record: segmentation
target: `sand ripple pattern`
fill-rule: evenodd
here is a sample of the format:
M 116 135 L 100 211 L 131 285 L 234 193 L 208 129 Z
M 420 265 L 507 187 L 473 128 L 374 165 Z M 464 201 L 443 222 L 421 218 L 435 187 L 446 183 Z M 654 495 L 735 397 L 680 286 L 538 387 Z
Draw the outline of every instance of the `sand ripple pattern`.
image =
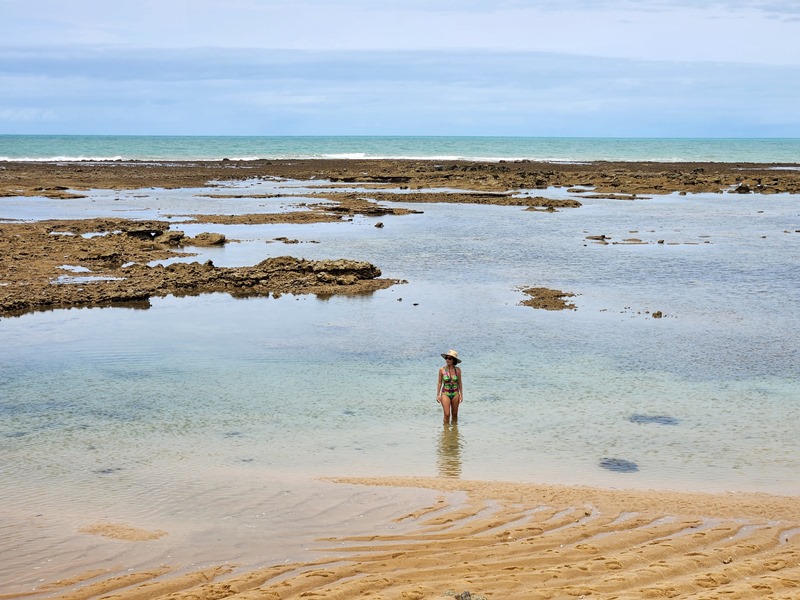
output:
M 109 579 L 88 572 L 82 586 L 79 579 L 60 583 L 74 588 L 58 597 L 70 600 L 86 600 L 110 595 L 119 600 L 147 598 L 254 599 L 336 598 L 415 599 L 452 597 L 470 589 L 473 598 L 534 599 L 577 598 L 630 599 L 650 598 L 745 599 L 758 598 L 797 599 L 800 595 L 800 499 L 756 494 L 712 495 L 623 491 L 510 484 L 458 482 L 416 478 L 407 480 L 340 479 L 349 484 L 402 485 L 441 490 L 441 496 L 430 505 L 417 507 L 396 521 L 416 526 L 399 534 L 320 538 L 319 546 L 330 558 L 246 571 L 221 565 L 186 574 L 162 567 Z

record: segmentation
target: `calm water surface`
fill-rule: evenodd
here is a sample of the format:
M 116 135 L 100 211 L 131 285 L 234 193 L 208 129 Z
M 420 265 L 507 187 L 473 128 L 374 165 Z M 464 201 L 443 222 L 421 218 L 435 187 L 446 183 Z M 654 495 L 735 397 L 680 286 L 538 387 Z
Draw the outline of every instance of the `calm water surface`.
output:
M 219 266 L 253 264 L 271 255 L 362 259 L 380 266 L 385 276 L 409 281 L 367 297 L 318 299 L 312 296 L 236 299 L 221 294 L 153 299 L 150 307 L 58 310 L 0 319 L 0 495 L 8 514 L 83 512 L 143 519 L 178 519 L 191 499 L 208 498 L 208 505 L 192 514 L 216 514 L 240 505 L 259 481 L 341 475 L 416 475 L 642 488 L 800 493 L 800 394 L 797 335 L 800 330 L 800 205 L 797 197 L 716 194 L 660 197 L 639 201 L 585 200 L 582 208 L 546 214 L 509 207 L 398 203 L 424 214 L 355 219 L 333 224 L 256 226 L 174 225 L 192 235 L 210 229 L 242 241 L 180 260 L 212 260 Z M 115 193 L 101 192 L 82 200 L 0 198 L 0 215 L 7 219 L 125 216 L 140 218 L 177 214 L 285 210 L 299 199 L 210 199 L 199 196 L 209 190 L 141 190 Z M 466 399 L 457 428 L 443 427 L 434 392 L 440 353 L 453 346 L 462 355 Z M 576 311 L 547 312 L 518 305 L 527 286 L 546 286 L 575 293 Z M 302 193 L 306 184 L 266 181 L 237 184 L 245 193 Z M 639 470 L 622 473 L 602 467 L 604 459 L 633 462 Z M 647 244 L 594 244 L 585 237 L 601 233 L 615 242 L 637 237 Z M 281 235 L 301 241 L 291 245 L 272 241 Z

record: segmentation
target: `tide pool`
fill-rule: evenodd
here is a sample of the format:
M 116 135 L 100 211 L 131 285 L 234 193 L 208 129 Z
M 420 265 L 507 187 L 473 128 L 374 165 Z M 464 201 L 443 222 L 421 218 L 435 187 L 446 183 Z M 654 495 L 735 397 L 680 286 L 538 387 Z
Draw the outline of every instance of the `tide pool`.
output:
M 51 493 L 55 502 L 71 488 L 79 495 L 119 489 L 162 473 L 198 474 L 227 466 L 269 473 L 317 475 L 436 475 L 619 487 L 798 493 L 800 393 L 796 377 L 799 283 L 796 197 L 717 195 L 666 196 L 638 202 L 584 199 L 584 207 L 551 214 L 498 206 L 398 204 L 424 213 L 326 224 L 257 226 L 174 225 L 192 234 L 209 229 L 242 241 L 180 260 L 213 260 L 216 265 L 253 264 L 269 256 L 288 254 L 310 258 L 350 258 L 374 262 L 386 276 L 408 281 L 368 297 L 319 299 L 312 296 L 234 299 L 222 294 L 152 300 L 151 307 L 56 310 L 0 320 L 2 393 L 0 439 L 4 468 L 0 482 L 7 501 L 28 502 L 32 491 Z M 6 218 L 68 216 L 73 211 L 132 210 L 138 218 L 170 214 L 191 195 L 199 213 L 221 200 L 201 197 L 209 190 L 140 190 L 66 201 L 1 199 Z M 465 401 L 457 430 L 443 429 L 434 391 L 440 353 L 453 346 L 464 357 Z M 547 286 L 574 293 L 575 311 L 548 312 L 521 306 L 521 287 Z M 277 210 L 303 198 L 225 199 L 239 210 Z M 242 190 L 302 193 L 308 184 L 265 181 L 238 184 Z M 639 470 L 625 474 L 602 468 L 603 459 L 631 460 Z M 599 246 L 586 237 L 605 234 L 613 243 Z M 301 241 L 290 246 L 272 240 L 281 235 Z M 614 244 L 635 236 L 645 244 Z

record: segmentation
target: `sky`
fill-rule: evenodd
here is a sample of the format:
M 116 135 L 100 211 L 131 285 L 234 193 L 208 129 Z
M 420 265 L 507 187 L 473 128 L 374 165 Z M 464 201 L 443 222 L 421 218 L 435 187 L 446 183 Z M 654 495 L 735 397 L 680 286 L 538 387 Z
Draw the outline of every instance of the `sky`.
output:
M 282 135 L 472 135 L 632 137 L 800 137 L 800 0 L 226 0 L 0 0 L 0 134 Z

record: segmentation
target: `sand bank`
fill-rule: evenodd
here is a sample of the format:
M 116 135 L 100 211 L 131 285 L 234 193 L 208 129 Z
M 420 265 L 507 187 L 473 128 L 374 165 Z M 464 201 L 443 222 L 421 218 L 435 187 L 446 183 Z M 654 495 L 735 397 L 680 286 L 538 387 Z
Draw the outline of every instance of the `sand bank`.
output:
M 338 479 L 339 485 L 398 486 L 435 491 L 434 501 L 405 502 L 396 523 L 403 526 L 396 532 L 331 537 L 323 526 L 318 532 L 315 550 L 323 552 L 326 558 L 244 569 L 222 562 L 188 570 L 185 565 L 157 564 L 128 569 L 123 565 L 114 573 L 90 570 L 61 581 L 51 581 L 26 596 L 86 600 L 93 598 L 146 599 L 297 598 L 448 598 L 468 590 L 473 598 L 797 598 L 800 593 L 800 498 L 750 494 L 707 494 L 613 490 L 509 483 L 471 482 L 449 479 L 396 478 L 392 479 Z M 119 536 L 120 527 L 109 530 L 125 543 L 140 544 L 145 535 L 130 527 L 138 536 Z M 0 595 L 4 600 L 24 595 Z M 264 538 L 264 545 L 279 542 Z

